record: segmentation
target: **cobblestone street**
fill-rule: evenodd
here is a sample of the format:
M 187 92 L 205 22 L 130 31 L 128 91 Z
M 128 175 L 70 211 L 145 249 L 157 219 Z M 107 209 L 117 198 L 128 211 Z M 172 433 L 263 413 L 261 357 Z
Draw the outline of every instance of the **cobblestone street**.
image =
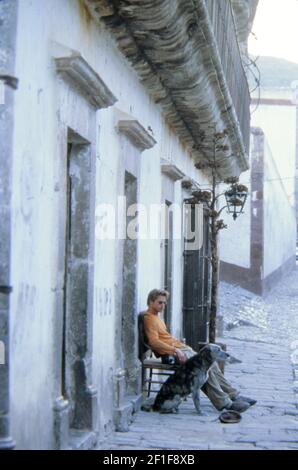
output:
M 206 397 L 202 395 L 202 404 L 203 416 L 197 416 L 191 398 L 181 405 L 179 414 L 165 415 L 154 413 L 139 412 L 128 433 L 114 433 L 100 448 L 104 450 L 113 450 L 138 449 L 203 450 L 228 449 L 232 450 L 281 449 L 298 449 L 298 366 L 297 362 L 298 336 L 298 318 L 297 314 L 298 288 L 298 268 L 276 286 L 274 291 L 265 298 L 258 297 L 238 287 L 221 283 L 219 295 L 221 312 L 224 318 L 224 330 L 223 337 L 217 339 L 227 344 L 228 351 L 243 362 L 226 365 L 225 376 L 241 390 L 241 394 L 258 399 L 258 403 L 242 414 L 242 420 L 237 424 L 221 424 L 218 418 L 219 414 Z

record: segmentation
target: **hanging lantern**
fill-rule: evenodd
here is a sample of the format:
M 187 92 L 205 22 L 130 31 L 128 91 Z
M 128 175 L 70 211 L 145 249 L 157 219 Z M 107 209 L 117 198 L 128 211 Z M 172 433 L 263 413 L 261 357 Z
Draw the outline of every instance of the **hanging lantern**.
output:
M 248 194 L 248 189 L 246 186 L 239 184 L 232 184 L 230 188 L 225 192 L 225 196 L 227 204 L 228 212 L 233 214 L 234 221 L 237 217 L 239 215 L 244 212 L 243 211 L 244 205 L 246 201 Z

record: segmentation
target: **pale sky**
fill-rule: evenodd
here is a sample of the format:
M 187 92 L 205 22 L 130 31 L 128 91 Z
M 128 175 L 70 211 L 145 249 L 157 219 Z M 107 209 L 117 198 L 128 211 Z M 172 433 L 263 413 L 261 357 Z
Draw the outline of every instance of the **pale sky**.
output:
M 254 55 L 263 55 L 283 58 L 290 61 L 298 63 L 298 0 L 259 0 L 257 12 L 252 30 L 255 34 L 256 38 L 250 35 L 249 42 L 249 52 Z

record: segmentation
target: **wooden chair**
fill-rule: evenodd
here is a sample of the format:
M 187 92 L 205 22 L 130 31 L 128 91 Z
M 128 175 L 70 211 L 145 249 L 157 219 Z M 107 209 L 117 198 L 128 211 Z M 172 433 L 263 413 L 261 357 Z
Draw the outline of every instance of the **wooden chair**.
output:
M 148 344 L 148 340 L 145 333 L 144 324 L 144 313 L 146 312 L 141 312 L 138 316 L 139 347 L 139 358 L 142 364 L 142 391 L 147 393 L 147 397 L 149 397 L 151 393 L 158 393 L 160 387 L 156 390 L 152 390 L 152 384 L 158 384 L 161 386 L 169 375 L 170 375 L 177 369 L 177 365 L 162 364 L 161 360 L 155 357 L 153 353 Z

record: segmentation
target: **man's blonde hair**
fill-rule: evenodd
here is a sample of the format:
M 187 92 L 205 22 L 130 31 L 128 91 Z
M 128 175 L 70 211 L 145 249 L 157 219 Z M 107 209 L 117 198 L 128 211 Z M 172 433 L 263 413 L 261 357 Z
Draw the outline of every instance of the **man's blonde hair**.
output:
M 165 296 L 167 300 L 169 297 L 169 292 L 163 289 L 154 289 L 149 292 L 147 300 L 147 304 L 149 307 L 150 302 L 154 302 L 159 296 Z

